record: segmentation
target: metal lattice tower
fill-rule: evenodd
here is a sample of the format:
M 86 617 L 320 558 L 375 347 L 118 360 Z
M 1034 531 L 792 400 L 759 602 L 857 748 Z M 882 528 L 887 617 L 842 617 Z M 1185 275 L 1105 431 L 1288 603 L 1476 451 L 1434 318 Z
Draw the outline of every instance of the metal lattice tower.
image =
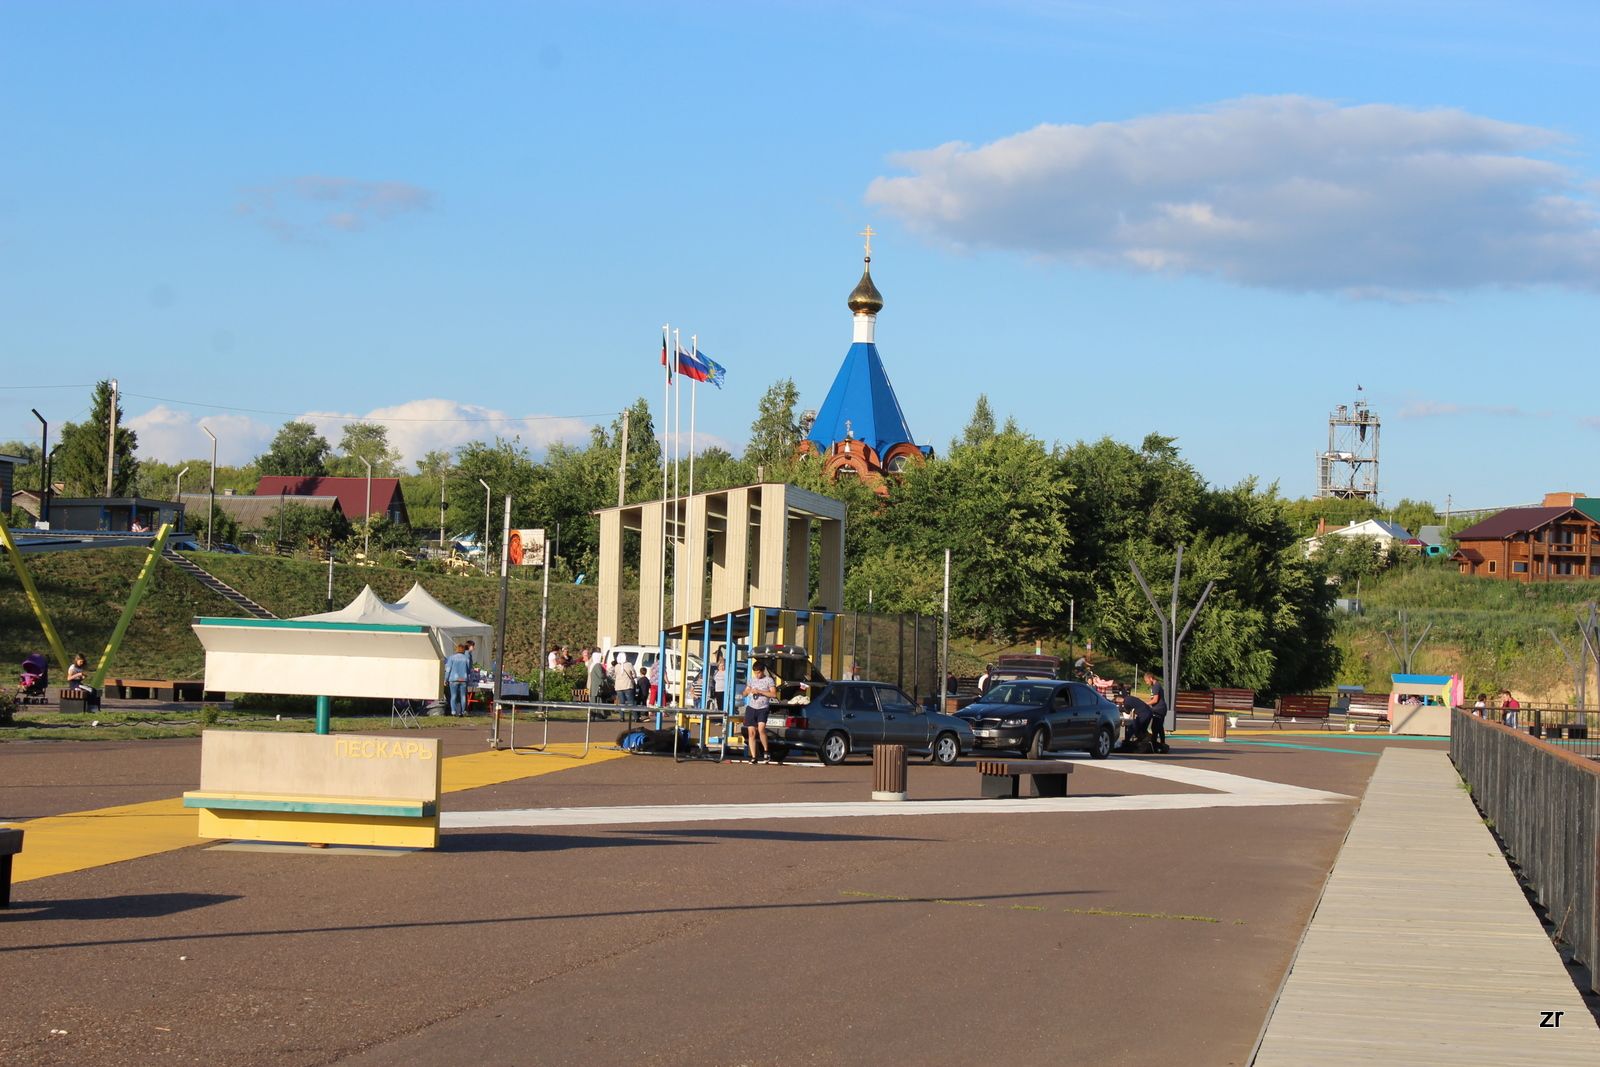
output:
M 1330 415 L 1328 422 L 1328 448 L 1318 456 L 1318 498 L 1332 498 L 1377 500 L 1379 488 L 1379 417 L 1369 409 L 1364 398 L 1359 397 L 1352 405 L 1339 405 Z

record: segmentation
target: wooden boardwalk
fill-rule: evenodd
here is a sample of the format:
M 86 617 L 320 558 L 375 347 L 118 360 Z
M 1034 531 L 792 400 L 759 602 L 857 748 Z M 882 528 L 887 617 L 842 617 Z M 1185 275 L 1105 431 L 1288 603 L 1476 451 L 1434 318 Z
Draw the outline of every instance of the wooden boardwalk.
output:
M 1314 1067 L 1322 1065 L 1600 1065 L 1600 1032 L 1444 751 L 1385 749 L 1265 1031 L 1254 1063 L 1259 1067 Z

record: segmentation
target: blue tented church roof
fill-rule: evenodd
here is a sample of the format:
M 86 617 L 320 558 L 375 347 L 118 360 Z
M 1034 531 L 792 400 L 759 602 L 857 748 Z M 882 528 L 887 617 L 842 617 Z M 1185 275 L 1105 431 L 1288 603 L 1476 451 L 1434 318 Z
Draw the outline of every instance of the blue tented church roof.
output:
M 811 428 L 808 439 L 822 451 L 850 436 L 871 446 L 881 458 L 895 444 L 914 442 L 875 344 L 858 341 L 851 346 Z

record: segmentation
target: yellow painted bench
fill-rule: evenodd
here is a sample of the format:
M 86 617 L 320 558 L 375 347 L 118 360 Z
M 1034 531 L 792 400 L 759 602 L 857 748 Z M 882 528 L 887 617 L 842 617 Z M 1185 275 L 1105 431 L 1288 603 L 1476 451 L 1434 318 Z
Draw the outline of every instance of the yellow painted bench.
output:
M 440 767 L 437 739 L 225 731 L 207 731 L 203 734 L 201 789 L 185 792 L 182 803 L 199 812 L 199 836 L 204 838 L 282 842 L 430 848 L 438 847 Z

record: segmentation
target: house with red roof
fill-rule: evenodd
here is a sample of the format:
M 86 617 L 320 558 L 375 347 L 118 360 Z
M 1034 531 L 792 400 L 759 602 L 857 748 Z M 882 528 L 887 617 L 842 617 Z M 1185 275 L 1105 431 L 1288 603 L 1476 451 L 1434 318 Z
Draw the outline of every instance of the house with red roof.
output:
M 385 516 L 393 523 L 409 526 L 409 518 L 398 478 L 389 477 L 368 479 L 364 477 L 319 477 L 263 476 L 255 490 L 255 496 L 333 497 L 338 499 L 339 508 L 352 523 L 359 522 L 368 515 L 368 491 L 370 483 L 370 510 L 375 515 Z
M 1456 533 L 1457 549 L 1450 557 L 1462 574 L 1525 582 L 1600 578 L 1600 498 L 1588 498 L 1579 493 L 1547 493 L 1542 506 L 1510 508 Z

